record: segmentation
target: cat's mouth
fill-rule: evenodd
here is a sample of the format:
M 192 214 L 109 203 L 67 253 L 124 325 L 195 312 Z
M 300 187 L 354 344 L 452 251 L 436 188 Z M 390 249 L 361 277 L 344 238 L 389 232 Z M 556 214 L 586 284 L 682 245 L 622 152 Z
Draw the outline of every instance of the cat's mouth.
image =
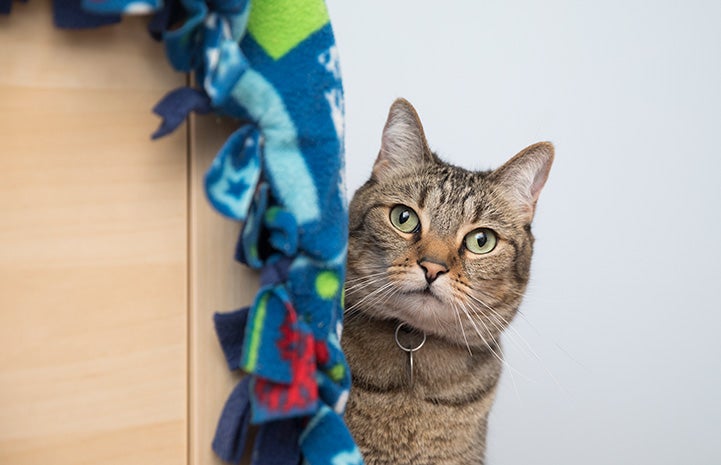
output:
M 437 294 L 433 292 L 430 285 L 428 285 L 423 288 L 418 290 L 407 292 L 407 294 L 411 294 L 420 295 L 424 297 L 430 297 L 442 302 L 442 299 Z

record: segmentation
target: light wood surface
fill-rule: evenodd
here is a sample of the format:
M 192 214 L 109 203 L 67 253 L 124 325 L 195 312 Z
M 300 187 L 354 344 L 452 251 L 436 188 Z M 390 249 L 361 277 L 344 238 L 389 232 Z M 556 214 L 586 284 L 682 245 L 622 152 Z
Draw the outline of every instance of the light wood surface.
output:
M 212 316 L 216 311 L 230 311 L 247 305 L 251 302 L 258 287 L 258 275 L 233 260 L 240 225 L 223 217 L 211 208 L 206 198 L 203 185 L 204 174 L 218 151 L 227 138 L 237 127 L 237 122 L 212 116 L 192 117 L 190 209 L 191 213 L 191 265 L 190 336 L 190 465 L 207 465 L 224 463 L 212 453 L 211 445 L 217 422 L 226 399 L 239 379 L 238 375 L 229 371 L 215 333 Z
M 185 77 L 170 70 L 160 46 L 148 39 L 143 19 L 128 18 L 120 25 L 93 31 L 59 31 L 51 25 L 50 2 L 34 1 L 24 4 L 14 2 L 12 16 L 0 19 L 0 270 L 0 465 L 75 464 L 187 464 L 187 324 L 188 232 L 187 145 L 185 129 L 159 142 L 151 142 L 148 135 L 159 122 L 149 111 L 166 91 L 183 83 Z

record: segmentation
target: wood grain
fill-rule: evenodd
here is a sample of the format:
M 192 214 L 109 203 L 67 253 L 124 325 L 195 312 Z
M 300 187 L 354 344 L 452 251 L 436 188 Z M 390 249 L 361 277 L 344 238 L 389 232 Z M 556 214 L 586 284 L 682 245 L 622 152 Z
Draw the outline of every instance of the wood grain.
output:
M 189 464 L 194 465 L 223 464 L 212 452 L 211 445 L 217 422 L 226 399 L 240 378 L 238 374 L 229 371 L 215 333 L 212 316 L 216 311 L 230 311 L 247 305 L 252 301 L 258 286 L 258 275 L 236 262 L 233 258 L 239 231 L 239 223 L 226 219 L 211 208 L 205 196 L 203 184 L 204 174 L 218 151 L 227 138 L 238 127 L 235 121 L 207 116 L 192 118 L 190 199 L 191 203 L 191 252 L 190 266 L 192 282 L 190 308 L 190 449 Z
M 44 464 L 184 464 L 187 458 L 187 197 L 187 154 L 185 130 L 158 142 L 150 142 L 148 135 L 159 122 L 149 111 L 164 92 L 183 83 L 184 77 L 166 68 L 162 48 L 148 39 L 143 19 L 131 18 L 118 25 L 95 31 L 59 31 L 52 26 L 49 1 L 14 3 L 12 16 L 0 19 L 0 169 L 0 462 L 4 465 Z

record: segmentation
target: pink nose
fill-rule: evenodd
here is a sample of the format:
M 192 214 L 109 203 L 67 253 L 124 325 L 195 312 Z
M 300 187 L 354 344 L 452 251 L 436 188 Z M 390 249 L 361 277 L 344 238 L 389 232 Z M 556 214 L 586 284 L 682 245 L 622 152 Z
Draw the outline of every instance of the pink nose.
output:
M 446 264 L 442 262 L 436 261 L 425 257 L 418 261 L 419 266 L 424 270 L 426 281 L 430 284 L 434 281 L 441 275 L 448 272 L 448 268 Z

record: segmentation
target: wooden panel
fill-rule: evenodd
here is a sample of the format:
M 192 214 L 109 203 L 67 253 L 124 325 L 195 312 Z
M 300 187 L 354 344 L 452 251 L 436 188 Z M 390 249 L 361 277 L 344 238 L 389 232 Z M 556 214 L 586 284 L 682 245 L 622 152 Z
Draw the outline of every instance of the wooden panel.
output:
M 212 452 L 211 445 L 218 419 L 225 401 L 239 379 L 237 374 L 229 372 L 215 333 L 212 318 L 214 312 L 233 310 L 250 304 L 258 287 L 258 275 L 238 263 L 233 258 L 239 231 L 239 224 L 222 217 L 209 205 L 204 192 L 203 181 L 204 175 L 212 160 L 227 138 L 237 126 L 237 122 L 211 116 L 192 118 L 191 159 L 191 285 L 190 352 L 191 366 L 190 403 L 190 465 L 223 464 Z
M 144 19 L 134 18 L 98 31 L 59 31 L 52 26 L 49 2 L 36 1 L 25 4 L 14 2 L 12 16 L 0 19 L 0 320 L 0 461 L 3 465 L 46 464 L 184 464 L 187 456 L 187 154 L 185 130 L 158 142 L 151 142 L 148 135 L 159 122 L 149 111 L 164 92 L 184 82 L 184 77 L 169 70 L 161 47 L 146 36 Z

